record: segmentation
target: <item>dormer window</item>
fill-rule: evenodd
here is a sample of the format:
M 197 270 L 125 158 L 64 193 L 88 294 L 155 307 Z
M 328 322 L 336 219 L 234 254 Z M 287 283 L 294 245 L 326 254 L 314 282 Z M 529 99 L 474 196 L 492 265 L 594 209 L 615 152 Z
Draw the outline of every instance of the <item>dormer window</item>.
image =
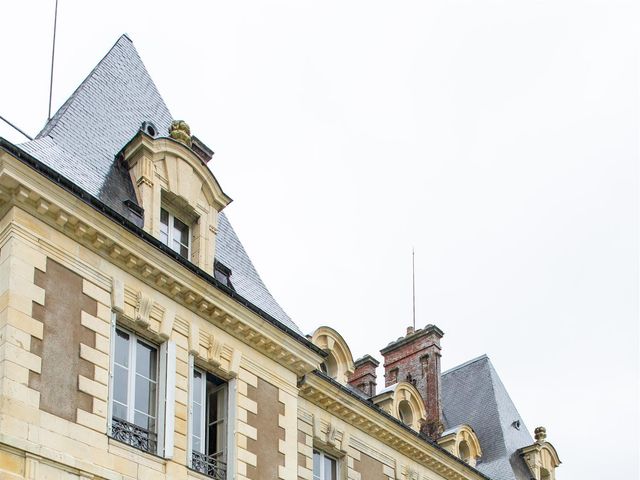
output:
M 187 259 L 190 259 L 190 248 L 191 238 L 190 227 L 172 214 L 166 208 L 161 208 L 160 219 L 160 241 Z

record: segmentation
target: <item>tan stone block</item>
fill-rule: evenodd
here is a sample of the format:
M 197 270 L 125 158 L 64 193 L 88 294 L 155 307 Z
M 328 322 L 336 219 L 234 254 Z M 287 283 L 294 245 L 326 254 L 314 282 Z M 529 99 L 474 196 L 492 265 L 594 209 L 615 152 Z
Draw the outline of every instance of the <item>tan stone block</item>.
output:
M 181 434 L 186 435 L 187 431 L 187 420 L 176 417 L 175 420 L 174 429 L 175 427 L 175 432 Z
M 110 335 L 111 326 L 109 321 L 105 321 L 105 320 L 98 317 L 95 317 L 84 311 L 81 311 L 81 324 L 87 328 L 99 334 L 108 339 Z
M 76 413 L 77 419 L 77 423 L 87 427 L 100 433 L 106 434 L 107 428 L 106 422 L 104 417 L 98 416 L 80 409 L 77 409 Z
M 246 382 L 238 380 L 237 383 L 237 388 L 238 394 L 244 395 L 247 396 L 247 392 L 248 390 Z
M 244 462 L 249 465 L 254 466 L 258 465 L 257 464 L 257 456 L 243 448 L 237 448 L 237 454 L 238 460 Z
M 1 367 L 0 375 L 0 379 L 5 377 L 18 383 L 27 386 L 29 377 L 29 369 L 21 365 L 16 364 L 12 362 L 8 359 L 3 360 L 5 361 L 0 362 Z
M 20 399 L 10 398 L 3 398 L 2 405 L 2 412 L 11 416 L 19 420 L 22 420 L 29 423 L 33 423 L 37 420 L 39 413 L 38 408 L 24 402 Z
M 105 369 L 98 366 L 94 366 L 94 380 L 106 386 L 108 386 L 109 382 L 109 374 L 108 370 Z
M 175 407 L 175 417 L 185 421 L 187 420 L 188 409 L 187 408 L 184 404 L 176 402 Z
M 83 293 L 101 303 L 107 306 L 111 306 L 111 296 L 110 292 L 91 282 L 86 279 L 83 279 Z
M 305 468 L 301 466 L 298 466 L 298 472 L 297 470 L 298 478 L 298 479 L 307 480 L 313 480 L 312 475 L 312 470 Z
M 237 432 L 243 434 L 249 438 L 256 440 L 257 438 L 257 432 L 256 428 L 249 425 L 243 422 L 238 422 L 237 428 Z
M 93 400 L 93 413 L 106 419 L 107 418 L 108 410 L 108 405 L 106 401 L 94 397 Z
M 96 333 L 95 338 L 95 348 L 99 351 L 104 353 L 108 355 L 110 354 L 110 343 L 108 338 Z
M 54 432 L 60 435 L 67 437 L 72 437 L 71 432 L 71 427 L 72 423 L 62 418 L 44 411 L 40 410 L 37 415 L 32 418 L 38 418 L 39 426 L 43 429 Z
M 244 368 L 240 368 L 238 378 L 243 381 L 247 383 L 247 384 L 257 388 L 258 379 L 257 376 L 250 372 Z
M 239 408 L 236 413 L 238 422 L 242 422 L 247 423 L 248 419 L 248 415 L 246 410 L 244 409 Z
M 82 375 L 79 375 L 79 381 L 78 386 L 79 390 L 99 399 L 107 399 L 108 388 L 104 385 L 86 377 Z
M 108 370 L 109 368 L 109 356 L 106 354 L 96 349 L 84 344 L 80 344 L 80 356 L 81 358 L 90 362 L 103 369 Z
M 22 479 L 25 471 L 25 457 L 0 449 L 0 478 L 14 479 Z
M 97 305 L 97 312 L 96 317 L 110 324 L 112 316 L 113 312 L 109 306 L 98 302 Z
M 20 420 L 8 414 L 0 413 L 0 431 L 2 435 L 8 437 L 12 437 L 16 439 L 26 439 L 28 432 L 28 423 L 22 420 Z
M 243 395 L 238 395 L 238 406 L 247 410 L 247 411 L 252 413 L 257 414 L 257 402 Z
M 43 323 L 34 319 L 30 315 L 11 307 L 8 307 L 1 312 L 0 313 L 0 325 L 4 324 L 11 325 L 18 328 L 32 336 L 42 340 L 43 336 Z
M 3 357 L 10 359 L 17 364 L 37 373 L 41 373 L 41 358 L 38 356 L 28 351 L 14 345 L 8 343 L 4 345 L 4 353 Z

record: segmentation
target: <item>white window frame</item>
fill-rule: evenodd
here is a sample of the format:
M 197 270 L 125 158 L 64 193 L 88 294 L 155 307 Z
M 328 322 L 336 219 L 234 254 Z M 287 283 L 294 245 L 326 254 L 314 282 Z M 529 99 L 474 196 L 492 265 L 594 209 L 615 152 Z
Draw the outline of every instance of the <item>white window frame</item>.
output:
M 190 260 L 191 256 L 192 232 L 192 225 L 173 213 L 171 209 L 163 205 L 160 210 L 160 216 L 159 220 L 160 226 L 163 225 L 162 220 L 162 210 L 166 211 L 168 216 L 167 231 L 167 243 L 162 242 L 177 253 L 181 255 L 180 251 L 174 248 L 174 227 L 176 218 L 180 222 L 187 226 L 188 231 L 187 238 L 188 242 L 186 246 L 187 248 L 187 255 L 183 257 Z M 178 241 L 181 246 L 184 245 Z
M 116 332 L 117 328 L 128 334 L 131 340 L 140 341 L 155 348 L 157 352 L 156 403 L 156 429 L 155 433 L 157 446 L 156 451 L 147 452 L 167 458 L 172 458 L 174 449 L 175 411 L 176 348 L 175 342 L 170 340 L 158 345 L 138 335 L 133 331 L 117 325 L 115 311 L 112 315 L 110 351 L 110 363 L 107 429 L 108 435 L 112 437 L 114 393 L 114 373 Z M 126 421 L 133 423 L 130 418 L 135 409 L 135 359 L 135 348 L 129 350 L 129 357 L 128 394 L 132 400 L 128 400 Z M 134 357 L 133 362 L 130 356 Z M 134 372 L 132 376 L 130 372 Z
M 318 453 L 320 458 L 320 476 L 319 478 L 314 475 L 315 468 L 312 468 L 312 480 L 336 480 L 340 479 L 340 462 L 338 458 L 332 455 L 328 454 L 320 448 L 314 448 L 312 453 L 314 462 L 315 460 L 315 454 Z M 325 464 L 324 459 L 327 458 L 334 461 L 336 466 L 336 474 L 335 479 L 326 479 L 325 474 L 324 468 Z M 315 467 L 315 465 L 312 466 Z
M 189 393 L 187 449 L 187 464 L 189 468 L 193 468 L 193 428 L 194 416 L 193 412 L 194 392 L 194 372 L 198 371 L 203 378 L 204 382 L 200 400 L 202 407 L 202 415 L 200 428 L 202 433 L 201 442 L 202 450 L 206 450 L 206 436 L 207 432 L 206 423 L 208 415 L 207 412 L 207 394 L 206 383 L 207 371 L 194 365 L 194 355 L 189 355 L 188 370 L 189 368 Z M 226 464 L 226 478 L 235 478 L 234 448 L 235 442 L 235 402 L 236 382 L 235 378 L 228 381 L 221 379 L 225 383 L 219 387 L 225 389 L 225 414 L 224 418 L 225 428 L 224 447 L 223 460 Z

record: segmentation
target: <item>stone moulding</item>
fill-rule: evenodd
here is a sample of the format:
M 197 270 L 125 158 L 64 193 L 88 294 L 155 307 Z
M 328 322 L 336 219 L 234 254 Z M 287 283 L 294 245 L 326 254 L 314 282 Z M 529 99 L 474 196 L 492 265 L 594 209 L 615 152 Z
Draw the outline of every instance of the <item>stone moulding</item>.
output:
M 299 375 L 303 375 L 315 369 L 323 359 L 321 355 L 262 318 L 246 307 L 189 270 L 169 256 L 115 222 L 69 192 L 4 150 L 0 149 L 0 210 L 4 211 L 14 205 L 29 213 L 171 298 L 205 319 Z
M 483 474 L 465 464 L 451 454 L 421 438 L 417 438 L 417 433 L 412 432 L 386 416 L 381 412 L 372 412 L 373 407 L 347 393 L 339 386 L 329 379 L 317 373 L 312 373 L 304 377 L 299 384 L 300 396 L 373 437 L 425 467 L 439 474 L 448 480 L 487 479 Z M 451 467 L 452 462 L 460 468 Z M 455 458 L 455 462 L 450 461 Z

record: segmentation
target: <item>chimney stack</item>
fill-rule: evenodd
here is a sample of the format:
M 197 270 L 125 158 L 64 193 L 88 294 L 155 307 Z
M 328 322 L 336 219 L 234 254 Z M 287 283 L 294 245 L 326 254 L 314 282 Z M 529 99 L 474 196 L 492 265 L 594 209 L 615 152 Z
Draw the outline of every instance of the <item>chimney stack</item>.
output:
M 427 325 L 426 327 L 414 331 L 411 327 L 407 329 L 407 335 L 391 343 L 380 352 L 384 358 L 385 380 L 385 387 L 404 381 L 413 384 L 421 394 L 426 410 L 426 416 L 421 427 L 421 433 L 435 440 L 440 436 L 443 431 L 441 404 L 441 383 L 440 340 L 444 334 L 436 325 Z
M 376 394 L 376 369 L 380 363 L 368 354 L 358 359 L 354 362 L 355 368 L 354 373 L 349 378 L 348 383 L 353 387 L 361 391 L 370 398 Z

